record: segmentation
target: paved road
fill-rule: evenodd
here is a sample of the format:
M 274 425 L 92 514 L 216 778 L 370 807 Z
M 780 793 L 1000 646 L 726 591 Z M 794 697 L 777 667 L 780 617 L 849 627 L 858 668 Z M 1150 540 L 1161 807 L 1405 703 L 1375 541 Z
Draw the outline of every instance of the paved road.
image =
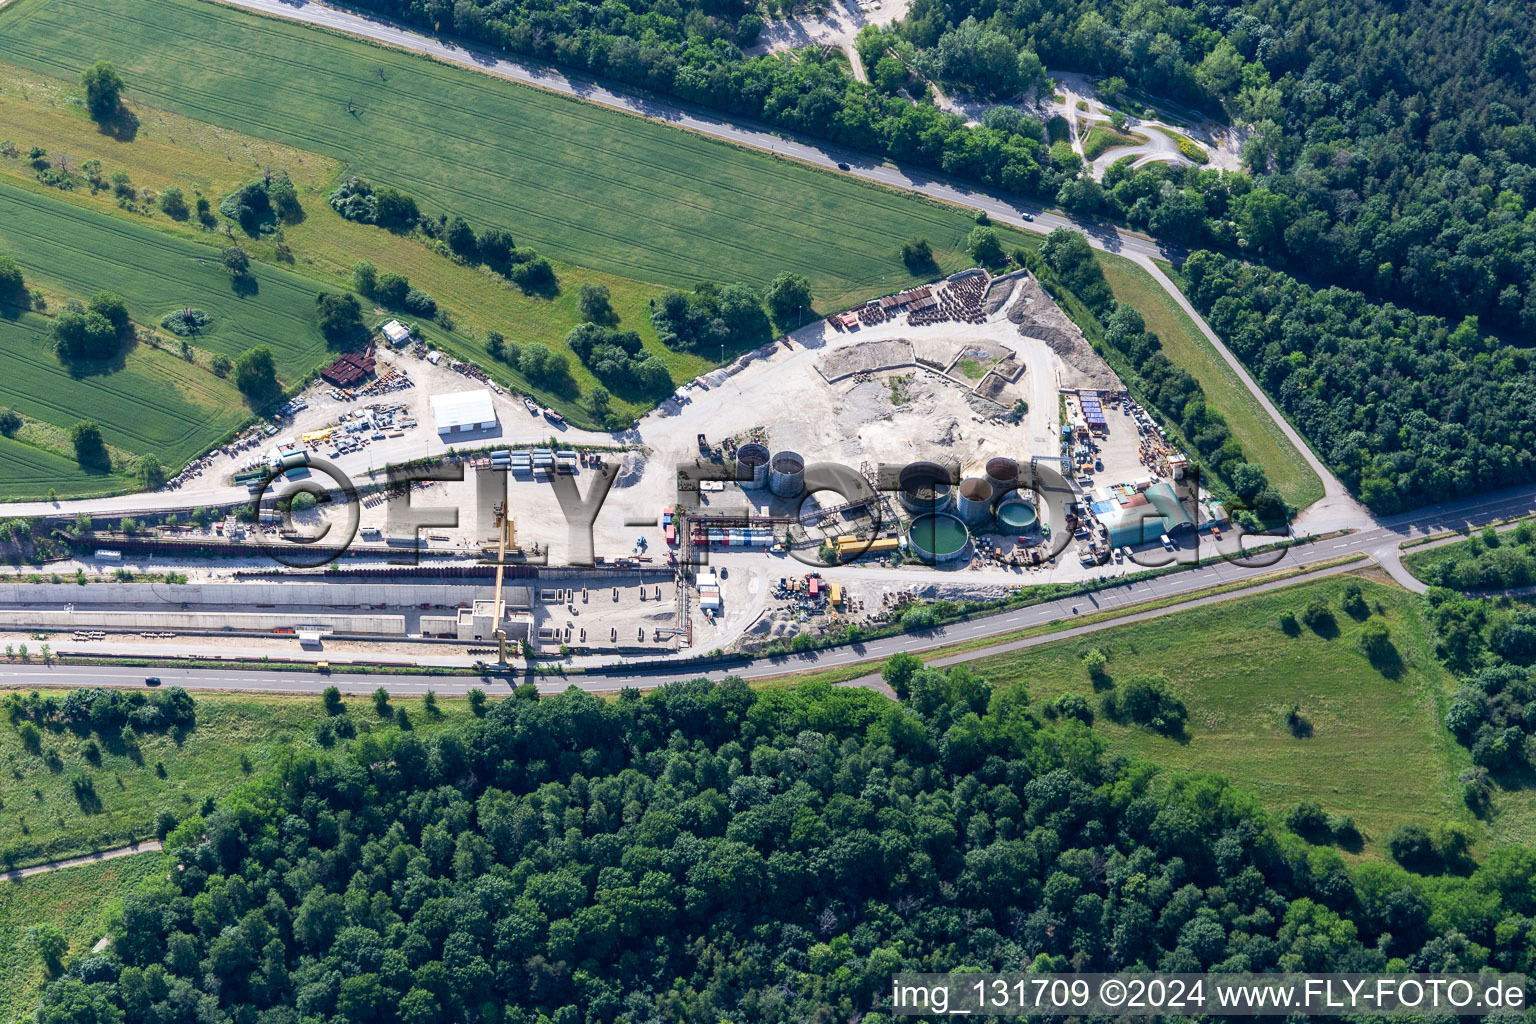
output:
M 835 169 L 840 162 L 849 164 L 851 175 L 986 212 L 995 220 L 1040 232 L 1065 227 L 1087 232 L 1096 247 L 1110 251 L 1164 257 L 1178 253 L 1145 236 L 1105 226 L 1090 225 L 1034 204 L 1019 203 L 936 176 L 907 171 L 864 153 L 778 134 L 768 130 L 735 123 L 698 108 L 613 89 L 596 80 L 502 56 L 487 48 L 463 45 L 404 29 L 393 22 L 304 0 L 218 0 L 229 5 L 355 35 L 511 80 L 631 113 L 758 150 L 790 157 L 818 167 Z
M 311 672 L 246 669 L 154 669 L 164 683 L 202 690 L 314 694 L 333 684 L 347 694 L 366 694 L 380 686 L 398 695 L 420 695 L 431 689 L 442 695 L 462 695 L 475 687 L 501 694 L 522 681 L 535 681 L 541 693 L 557 693 L 572 684 L 594 692 L 627 686 L 650 687 L 677 680 L 733 674 L 753 679 L 799 671 L 834 668 L 887 657 L 901 651 L 921 652 L 951 644 L 1020 631 L 1083 615 L 1186 594 L 1262 576 L 1278 568 L 1314 564 L 1358 552 L 1387 564 L 1403 541 L 1536 512 L 1536 486 L 1528 486 L 1434 506 L 1391 518 L 1371 528 L 1290 548 L 1276 565 L 1249 567 L 1220 562 L 1079 597 L 1066 598 L 978 618 L 924 634 L 899 636 L 707 672 L 685 669 L 638 671 L 628 663 L 588 669 L 584 675 L 498 678 L 460 676 L 319 674 Z M 146 670 L 112 666 L 51 666 L 0 664 L 0 686 L 142 686 Z M 996 646 L 965 653 L 962 658 L 981 657 L 1007 647 Z M 1203 603 L 1236 597 L 1237 590 L 1199 600 Z M 1184 606 L 1133 613 L 1141 618 L 1163 613 Z M 1128 620 L 1121 618 L 1081 630 L 1108 628 Z M 1256 580 L 1255 587 L 1265 589 L 1278 585 Z
M 13 881 L 66 868 L 77 867 L 144 853 L 160 851 L 163 845 L 158 841 L 150 840 L 115 849 L 54 861 L 23 868 L 0 872 L 0 881 Z
M 303 0 L 223 0 L 231 5 L 353 34 L 516 81 L 640 115 L 731 142 L 829 168 L 846 161 L 858 177 L 986 212 L 995 220 L 1039 231 L 1065 227 L 1084 232 L 1096 248 L 1125 255 L 1147 268 L 1195 322 L 1324 480 L 1326 515 L 1314 515 L 1305 527 L 1314 531 L 1354 527 L 1356 532 L 1341 540 L 1300 548 L 1286 557 L 1302 562 L 1317 561 L 1360 550 L 1394 568 L 1396 545 L 1410 537 L 1529 511 L 1535 487 L 1428 508 L 1390 521 L 1378 521 L 1352 500 L 1248 375 L 1239 362 L 1152 260 L 1177 254 L 1146 236 L 1106 226 L 1089 224 L 936 177 L 910 172 L 864 155 L 736 124 L 697 109 L 612 90 L 596 82 L 415 33 L 387 22 Z M 801 667 L 832 666 L 906 650 L 1017 630 L 1072 615 L 1070 602 L 1053 602 L 968 622 L 925 638 L 902 637 L 762 666 L 754 665 L 742 675 L 763 675 Z M 1107 590 L 1075 602 L 1090 609 L 1181 593 L 1261 573 L 1224 563 L 1131 586 Z M 179 678 L 172 671 L 161 676 L 190 685 L 214 677 L 228 686 L 312 692 L 332 683 L 329 678 L 291 673 L 206 673 Z M 423 677 L 382 677 L 399 693 L 421 692 L 431 685 L 446 693 L 472 684 Z M 662 682 L 666 676 L 645 676 L 619 665 L 605 674 L 581 677 L 583 685 L 597 689 L 627 681 Z M 142 679 L 112 678 L 107 670 L 90 670 L 94 680 L 142 684 Z M 38 670 L 8 668 L 0 681 L 20 681 L 13 673 Z M 338 676 L 335 684 L 349 690 L 360 685 Z M 540 688 L 559 689 L 562 683 L 545 681 Z

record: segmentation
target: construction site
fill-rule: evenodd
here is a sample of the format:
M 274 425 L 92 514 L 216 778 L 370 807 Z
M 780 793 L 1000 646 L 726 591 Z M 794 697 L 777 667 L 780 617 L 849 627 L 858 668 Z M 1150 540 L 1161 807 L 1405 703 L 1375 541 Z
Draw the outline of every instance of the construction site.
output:
M 1022 271 L 994 279 L 979 270 L 871 303 L 802 329 L 683 386 L 631 430 L 612 435 L 571 429 L 526 399 L 491 388 L 472 370 L 405 349 L 376 361 L 385 387 L 320 385 L 291 404 L 283 432 L 263 455 L 239 444 L 207 465 L 228 503 L 262 497 L 256 522 L 222 521 L 199 532 L 163 525 L 150 537 L 97 536 L 96 543 L 121 546 L 115 579 L 174 568 L 198 587 L 99 582 L 101 564 L 60 565 L 87 582 L 0 587 L 0 627 L 21 636 L 62 630 L 99 650 L 108 636 L 148 648 L 165 632 L 226 640 L 243 651 L 369 645 L 453 664 L 500 663 L 515 657 L 666 656 L 878 625 L 915 599 L 1000 596 L 1022 586 L 1128 572 L 1135 547 L 1166 548 L 1186 528 L 1211 528 L 1221 513 L 1183 485 L 1184 458 L 1032 276 Z M 272 554 L 323 536 L 346 554 L 272 572 Z M 385 468 L 408 459 L 433 479 L 405 480 Z M 228 548 L 217 560 L 190 553 L 221 544 Z M 351 491 L 329 479 L 333 469 L 346 474 Z

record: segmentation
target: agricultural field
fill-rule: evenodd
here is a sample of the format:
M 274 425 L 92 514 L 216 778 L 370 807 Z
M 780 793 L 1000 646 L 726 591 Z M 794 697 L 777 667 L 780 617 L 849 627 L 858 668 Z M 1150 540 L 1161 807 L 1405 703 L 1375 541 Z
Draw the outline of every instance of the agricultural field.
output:
M 171 112 L 133 103 L 138 126 L 132 140 L 99 131 L 82 110 L 79 88 L 11 65 L 0 64 L 0 139 L 12 141 L 18 156 L 0 160 L 0 178 L 41 196 L 62 200 L 204 243 L 223 240 L 192 217 L 178 220 L 165 214 L 154 200 L 166 187 L 179 187 L 191 203 L 200 195 L 213 203 L 269 170 L 285 172 L 294 183 L 305 215 L 299 223 L 286 225 L 282 236 L 235 237 L 253 258 L 283 265 L 329 289 L 350 288 L 352 264 L 367 259 L 386 271 L 402 273 L 454 314 L 453 331 L 428 323 L 423 331 L 430 340 L 458 358 L 485 360 L 480 345 L 472 338 L 494 329 L 522 344 L 537 340 L 566 353 L 565 336 L 582 319 L 576 305 L 581 283 L 607 285 L 622 326 L 639 331 L 647 348 L 657 353 L 677 381 L 690 379 L 714 365 L 703 358 L 662 347 L 649 322 L 649 304 L 664 288 L 557 262 L 554 268 L 563 285 L 558 296 L 527 295 L 502 279 L 443 256 L 414 237 L 403 237 L 339 217 L 326 200 L 342 174 L 339 161 L 191 120 Z M 83 180 L 67 192 L 40 184 L 26 155 L 34 146 L 47 150 L 46 161 L 78 168 L 87 160 L 101 161 L 103 179 L 121 171 L 129 177 L 129 195 L 119 196 L 113 187 L 88 188 Z M 510 367 L 493 363 L 487 368 L 499 381 L 536 395 L 580 423 L 587 412 L 573 398 L 533 386 Z M 595 380 L 571 354 L 572 379 L 578 390 L 589 391 Z M 611 406 L 621 415 L 640 415 L 646 407 L 615 398 Z M 285 264 L 276 254 L 279 237 L 288 247 L 292 262 Z
M 196 696 L 196 724 L 179 743 L 167 734 L 143 734 L 137 754 L 97 737 L 98 758 L 90 761 L 83 749 L 87 737 L 65 729 L 44 731 L 40 756 L 27 751 L 14 725 L 0 720 L 0 867 L 24 866 L 126 845 L 133 840 L 153 838 L 156 816 L 165 810 L 180 818 L 198 811 L 207 797 L 220 798 L 292 746 L 310 746 L 315 726 L 326 716 L 318 698 Z M 390 706 L 406 707 L 415 727 L 424 736 L 469 712 L 466 700 L 440 702 L 441 718 L 427 715 L 420 700 L 395 699 Z M 348 699 L 349 714 L 361 730 L 381 723 L 367 699 Z M 98 805 L 85 806 L 76 797 L 71 780 L 79 771 L 91 774 Z M 50 763 L 50 749 L 59 756 Z
M 127 486 L 126 478 L 115 474 L 107 476 L 90 473 L 81 468 L 74 459 L 0 435 L 0 500 L 14 500 L 45 495 L 52 488 L 63 494 L 86 496 L 116 492 Z
M 257 344 L 271 348 L 281 377 L 287 381 L 307 373 L 325 354 L 326 344 L 315 319 L 315 283 L 285 270 L 260 264 L 252 265 L 252 285 L 240 291 L 219 262 L 219 249 L 166 234 L 123 218 L 110 216 L 0 181 L 0 250 L 11 252 L 22 266 L 28 282 L 71 297 L 86 298 L 105 288 L 122 295 L 134 321 L 142 325 L 157 326 L 162 315 L 191 304 L 213 315 L 213 328 L 196 340 L 197 348 L 233 358 Z
M 230 383 L 172 353 L 135 343 L 119 361 L 98 369 L 62 363 L 51 351 L 45 318 L 33 312 L 6 324 L 7 342 L 0 350 L 0 400 L 27 416 L 66 428 L 84 417 L 99 421 L 107 444 L 136 453 L 154 453 L 167 465 L 180 465 L 201 453 L 212 439 L 232 433 L 250 414 L 240 394 Z M 8 479 L 0 481 L 0 498 L 45 493 Z M 95 480 L 104 480 L 104 475 L 88 475 Z
M 343 160 L 350 171 L 412 193 L 430 209 L 462 214 L 477 226 L 500 226 L 552 257 L 630 279 L 679 286 L 702 280 L 744 280 L 761 287 L 786 268 L 807 274 L 820 309 L 834 308 L 915 283 L 896 256 L 904 240 L 926 236 L 946 271 L 968 264 L 962 243 L 973 222 L 965 212 L 743 150 L 644 120 L 350 39 L 193 0 L 14 0 L 0 11 L 0 59 L 70 82 L 96 57 L 111 60 L 128 83 L 128 98 L 210 124 Z
M 0 979 L 0 1021 L 11 1022 L 32 1019 L 31 1011 L 38 998 L 45 978 L 43 965 L 25 940 L 28 927 L 51 924 L 64 935 L 69 945 L 67 958 L 89 950 L 106 933 L 106 922 L 124 897 L 152 876 L 168 871 L 167 858 L 155 852 L 143 854 L 0 883 Z
M 1281 814 L 1300 800 L 1314 800 L 1328 812 L 1351 815 L 1365 838 L 1364 856 L 1383 858 L 1385 837 L 1399 824 L 1416 823 L 1431 828 L 1448 819 L 1463 819 L 1490 842 L 1508 841 L 1502 819 L 1518 820 L 1519 814 L 1502 815 L 1484 830 L 1461 805 L 1458 773 L 1471 762 L 1441 723 L 1455 681 L 1436 660 L 1415 596 L 1393 586 L 1362 580 L 1366 601 L 1387 624 L 1403 666 L 1397 678 L 1385 677 L 1355 646 L 1362 624 L 1340 610 L 1340 593 L 1347 578 L 1336 578 L 1181 612 L 1011 654 L 976 659 L 967 665 L 997 686 L 1026 685 L 1033 701 L 1045 702 L 1065 693 L 1081 693 L 1098 712 L 1100 696 L 1083 665 L 1083 654 L 1093 647 L 1108 655 L 1108 676 L 1118 683 L 1144 674 L 1162 676 L 1189 709 L 1187 739 L 1167 738 L 1137 726 L 1115 724 L 1098 713 L 1093 726 L 1120 752 L 1172 769 L 1216 772 L 1254 793 L 1271 810 Z M 1283 611 L 1298 613 L 1315 597 L 1329 603 L 1337 631 L 1304 628 L 1293 638 L 1278 628 Z M 1295 703 L 1312 727 L 1311 737 L 1297 739 L 1287 727 L 1286 712 Z
M 12 253 L 23 267 L 29 286 L 57 301 L 63 296 L 84 298 L 106 288 L 122 295 L 136 323 L 156 326 L 162 315 L 191 303 L 214 317 L 213 328 L 195 343 L 204 360 L 218 354 L 233 358 L 258 343 L 272 349 L 282 378 L 291 382 L 310 372 L 326 353 L 313 310 L 317 285 L 295 274 L 259 264 L 252 271 L 254 286 L 239 292 L 217 261 L 217 250 L 118 217 L 83 208 L 0 180 L 0 250 Z M 239 426 L 250 414 L 235 388 L 203 367 L 151 346 L 146 330 L 113 361 L 64 364 L 50 349 L 46 318 L 34 312 L 13 313 L 0 324 L 0 402 L 63 430 L 84 417 L 98 420 L 108 445 L 137 454 L 153 453 L 168 467 L 179 466 Z M 21 476 L 0 482 L 0 498 L 36 497 L 48 490 L 31 483 L 48 470 L 47 459 L 36 458 Z M 71 479 L 86 476 L 76 468 L 47 483 L 61 490 L 97 492 L 113 489 L 106 478 Z
M 1158 335 L 1168 359 L 1191 374 L 1201 384 L 1210 405 L 1224 415 L 1234 437 L 1240 442 L 1248 459 L 1263 468 L 1269 481 L 1286 501 L 1301 509 L 1324 497 L 1322 482 L 1221 356 L 1168 293 L 1140 267 L 1125 258 L 1101 252 L 1095 254 L 1115 298 L 1135 308 L 1144 318 L 1147 328 Z

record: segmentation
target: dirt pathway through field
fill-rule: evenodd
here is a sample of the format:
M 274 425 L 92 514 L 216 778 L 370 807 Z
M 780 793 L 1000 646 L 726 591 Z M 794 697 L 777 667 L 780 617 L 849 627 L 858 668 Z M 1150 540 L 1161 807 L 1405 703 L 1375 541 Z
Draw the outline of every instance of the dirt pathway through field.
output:
M 146 841 L 128 846 L 50 862 L 29 867 L 14 869 L 0 873 L 0 881 L 13 881 L 62 869 L 92 864 L 134 855 L 162 850 L 162 844 L 158 841 Z

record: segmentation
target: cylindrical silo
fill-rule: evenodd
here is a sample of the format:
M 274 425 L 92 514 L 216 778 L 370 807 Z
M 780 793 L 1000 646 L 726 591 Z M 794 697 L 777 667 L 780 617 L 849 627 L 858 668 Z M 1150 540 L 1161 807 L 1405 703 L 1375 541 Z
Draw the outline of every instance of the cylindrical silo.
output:
M 989 523 L 992 513 L 993 488 L 985 478 L 974 477 L 965 480 L 959 485 L 955 511 L 964 523 L 973 530 Z
M 771 492 L 778 497 L 787 498 L 800 498 L 804 493 L 804 458 L 794 451 L 781 451 L 772 456 L 769 484 Z
M 1034 507 L 1030 502 L 1017 498 L 1006 498 L 997 508 L 996 515 L 999 532 L 1016 535 L 1022 535 L 1038 528 L 1039 522 L 1038 515 Z
M 959 560 L 968 554 L 970 538 L 967 529 L 958 517 L 948 513 L 923 514 L 915 518 L 908 529 L 908 540 L 911 551 L 927 564 L 935 565 Z
M 1000 497 L 1016 486 L 1020 471 L 1019 463 L 1012 458 L 1002 457 L 994 457 L 986 463 L 986 476 L 993 489 L 994 496 Z
M 767 485 L 769 474 L 770 453 L 765 445 L 755 442 L 750 442 L 740 446 L 737 452 L 738 482 L 745 488 L 761 488 Z
M 949 468 L 934 462 L 913 462 L 900 472 L 898 499 L 907 510 L 915 515 L 919 515 L 945 510 L 953 499 L 951 483 L 955 475 Z

